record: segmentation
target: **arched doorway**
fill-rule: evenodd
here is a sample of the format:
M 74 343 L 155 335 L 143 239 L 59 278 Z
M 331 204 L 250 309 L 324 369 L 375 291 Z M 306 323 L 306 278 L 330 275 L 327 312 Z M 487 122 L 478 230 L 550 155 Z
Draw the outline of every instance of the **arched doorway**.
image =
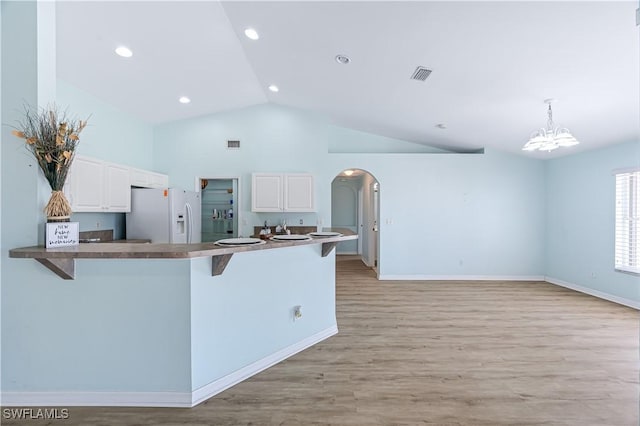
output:
M 366 170 L 356 169 L 346 169 L 337 175 L 332 181 L 331 194 L 331 207 L 332 227 L 346 228 L 358 233 L 359 240 L 342 243 L 337 247 L 336 252 L 337 256 L 357 256 L 368 266 L 374 269 L 378 274 L 379 256 L 379 229 L 378 225 L 379 205 L 379 183 L 375 177 Z

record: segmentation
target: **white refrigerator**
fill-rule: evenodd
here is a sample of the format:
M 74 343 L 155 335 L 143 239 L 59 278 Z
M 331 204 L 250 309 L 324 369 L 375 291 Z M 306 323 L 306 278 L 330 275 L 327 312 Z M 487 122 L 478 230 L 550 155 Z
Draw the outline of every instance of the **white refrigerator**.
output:
M 126 239 L 150 239 L 152 243 L 201 243 L 201 200 L 199 192 L 189 191 L 174 188 L 160 189 L 133 188 L 131 195 L 131 212 L 126 214 Z

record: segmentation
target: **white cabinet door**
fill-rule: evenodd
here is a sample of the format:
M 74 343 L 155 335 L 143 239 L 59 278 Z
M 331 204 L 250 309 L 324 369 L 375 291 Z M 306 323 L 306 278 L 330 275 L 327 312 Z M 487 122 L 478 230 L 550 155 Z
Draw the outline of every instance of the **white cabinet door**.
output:
M 150 173 L 145 170 L 132 168 L 130 170 L 130 186 L 146 188 L 150 186 Z
M 294 212 L 311 212 L 315 211 L 314 180 L 313 175 L 309 174 L 285 174 L 284 195 L 284 210 Z
M 103 204 L 104 184 L 105 180 L 103 163 L 101 161 L 82 157 L 76 157 L 69 172 L 68 181 L 68 187 L 69 191 L 67 195 L 73 212 L 94 212 L 103 211 Z
M 313 175 L 304 173 L 296 174 L 254 173 L 252 176 L 252 212 L 315 212 L 315 207 L 314 180 Z
M 150 172 L 149 175 L 149 187 L 154 188 L 168 188 L 168 175 L 160 174 L 161 173 Z
M 130 175 L 130 185 L 135 187 L 146 188 L 168 188 L 168 175 L 140 169 L 131 168 Z
M 282 212 L 284 207 L 283 198 L 283 175 L 270 173 L 254 173 L 252 176 L 252 212 Z
M 130 212 L 131 190 L 130 184 L 131 176 L 129 167 L 114 164 L 91 158 L 79 156 L 75 158 L 69 173 L 67 184 L 67 197 L 70 202 L 73 212 Z
M 131 197 L 130 172 L 128 167 L 122 166 L 115 164 L 107 163 L 103 166 L 105 167 L 104 211 L 113 212 L 131 212 Z

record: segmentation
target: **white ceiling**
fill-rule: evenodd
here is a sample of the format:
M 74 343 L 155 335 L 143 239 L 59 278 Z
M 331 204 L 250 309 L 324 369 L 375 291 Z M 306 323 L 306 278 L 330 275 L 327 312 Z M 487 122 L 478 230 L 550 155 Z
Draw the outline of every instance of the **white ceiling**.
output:
M 335 124 L 381 135 L 453 150 L 498 149 L 539 158 L 547 158 L 640 138 L 640 36 L 634 20 L 637 1 L 627 1 L 437 2 L 385 2 L 235 1 L 57 2 L 57 60 L 59 77 L 150 123 L 166 122 L 268 102 L 311 110 L 327 115 Z M 553 121 L 569 128 L 582 143 L 578 147 L 548 153 L 522 153 L 521 148 L 533 130 L 546 124 L 546 98 L 556 98 Z M 434 70 L 425 83 L 409 79 L 418 64 Z M 134 57 L 124 60 L 112 52 L 121 43 L 133 49 Z M 246 27 L 254 27 L 262 37 L 255 42 L 242 34 Z M 334 59 L 338 53 L 350 56 L 352 63 L 340 66 Z M 176 102 L 184 94 L 193 100 L 188 106 Z M 279 85 L 279 93 L 268 92 L 268 84 Z M 444 122 L 446 130 L 434 127 Z

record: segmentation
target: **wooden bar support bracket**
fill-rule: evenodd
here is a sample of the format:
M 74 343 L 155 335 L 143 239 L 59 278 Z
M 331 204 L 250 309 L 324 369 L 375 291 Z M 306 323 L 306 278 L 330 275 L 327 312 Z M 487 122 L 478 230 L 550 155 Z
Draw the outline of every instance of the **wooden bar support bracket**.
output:
M 328 242 L 322 244 L 322 257 L 327 257 L 336 246 L 338 242 Z
M 66 280 L 71 280 L 75 279 L 75 259 L 70 258 L 51 259 L 41 258 L 34 259 L 52 271 L 57 275 L 62 278 Z
M 212 256 L 212 276 L 217 276 L 223 273 L 233 254 L 226 254 L 222 255 Z

